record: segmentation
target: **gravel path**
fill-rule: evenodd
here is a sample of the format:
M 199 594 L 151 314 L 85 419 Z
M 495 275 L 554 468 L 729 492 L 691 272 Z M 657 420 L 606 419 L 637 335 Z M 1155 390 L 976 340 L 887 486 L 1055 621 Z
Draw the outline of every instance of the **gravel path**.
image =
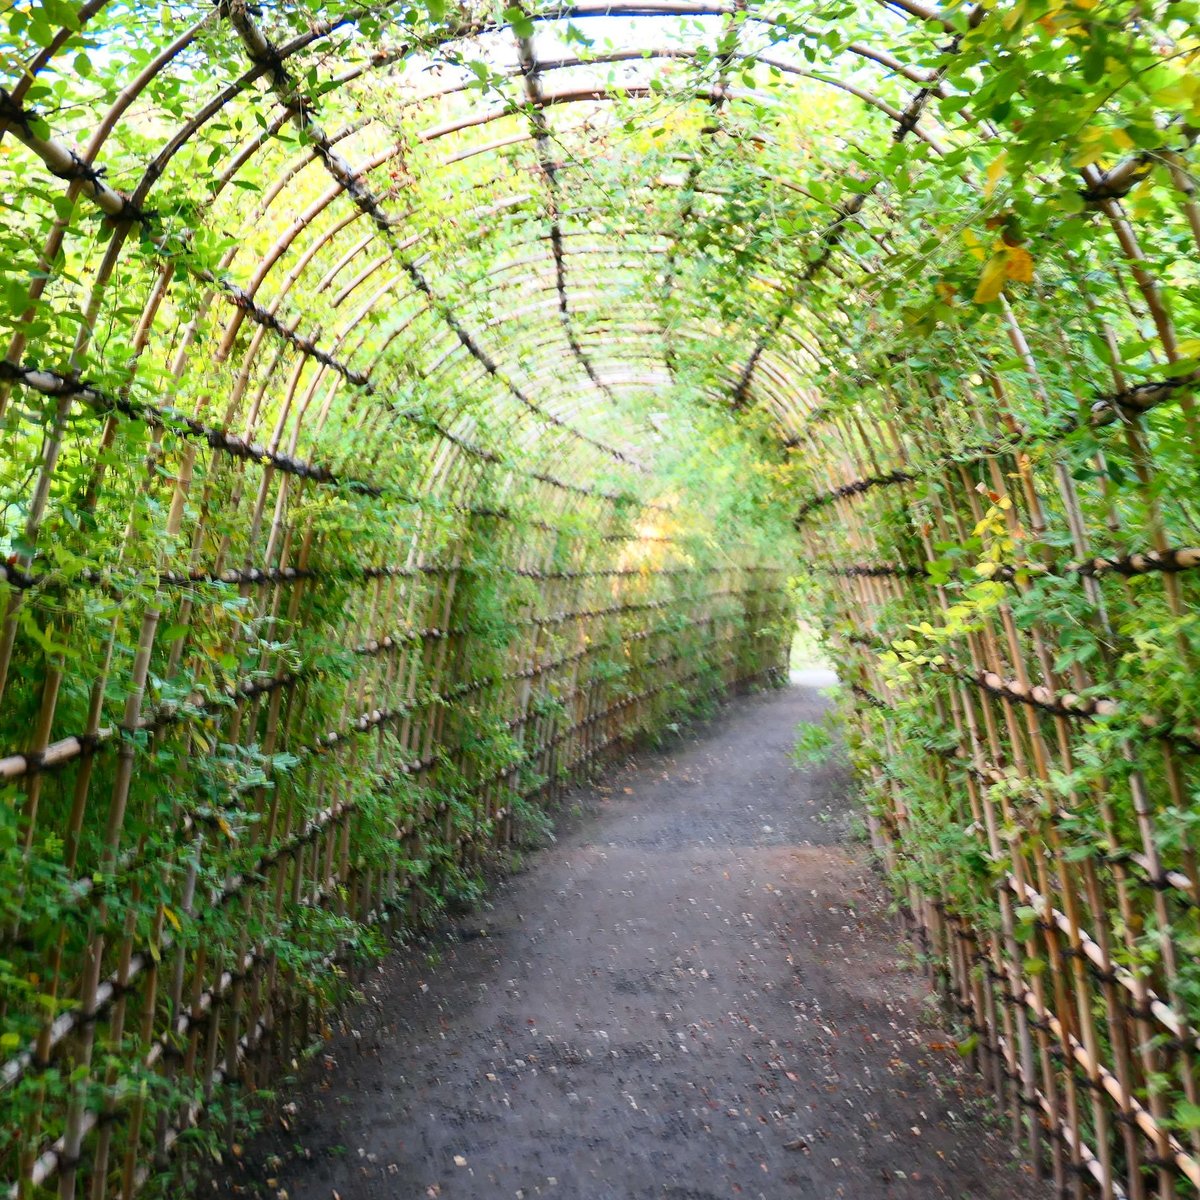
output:
M 1042 1193 L 1012 1160 L 927 997 L 861 846 L 852 839 L 849 781 L 836 767 L 796 770 L 789 757 L 798 721 L 819 719 L 825 703 L 812 687 L 739 700 L 712 723 L 668 752 L 647 754 L 576 797 L 580 808 L 558 840 L 497 889 L 489 908 L 383 965 L 367 985 L 368 1000 L 290 1095 L 280 1123 L 243 1149 L 220 1191 L 298 1200 L 498 1200 L 549 1196 L 557 1200 L 835 1200 L 976 1200 Z

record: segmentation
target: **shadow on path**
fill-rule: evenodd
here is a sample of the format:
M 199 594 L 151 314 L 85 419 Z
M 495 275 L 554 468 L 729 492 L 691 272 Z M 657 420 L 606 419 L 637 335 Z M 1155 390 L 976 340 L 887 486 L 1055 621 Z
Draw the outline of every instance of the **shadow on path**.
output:
M 1036 1189 L 985 1119 L 977 1080 L 964 1072 L 950 1035 L 932 1023 L 926 984 L 903 962 L 906 952 L 861 847 L 851 839 L 848 780 L 837 768 L 797 770 L 789 758 L 798 721 L 819 719 L 825 703 L 812 687 L 744 699 L 668 753 L 647 754 L 579 797 L 587 814 L 554 845 L 532 857 L 530 870 L 500 885 L 490 907 L 432 945 L 436 952 L 395 955 L 371 978 L 358 1030 L 336 1038 L 302 1082 L 285 1122 L 251 1144 L 222 1190 L 299 1200 L 442 1197 L 446 1200 L 552 1197 L 556 1200 L 835 1200 L 985 1200 Z

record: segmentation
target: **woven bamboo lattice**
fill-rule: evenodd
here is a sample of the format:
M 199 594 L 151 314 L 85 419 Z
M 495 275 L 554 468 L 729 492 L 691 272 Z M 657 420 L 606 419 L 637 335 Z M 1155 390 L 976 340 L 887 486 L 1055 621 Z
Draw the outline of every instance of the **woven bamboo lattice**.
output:
M 1111 0 L 696 2 L 481 7 L 379 3 L 45 0 L 9 6 L 0 38 L 0 173 L 4 197 L 0 481 L 0 812 L 0 1164 L 9 1194 L 110 1197 L 177 1185 L 181 1168 L 225 1142 L 262 1086 L 309 1046 L 382 936 L 477 888 L 480 869 L 572 777 L 637 734 L 658 732 L 713 694 L 779 676 L 796 596 L 823 622 L 841 676 L 851 751 L 868 787 L 874 841 L 1022 1146 L 1068 1196 L 1166 1200 L 1200 1192 L 1200 877 L 1196 860 L 1200 719 L 1194 574 L 1200 565 L 1200 448 L 1193 397 L 1200 370 L 1200 213 L 1192 170 L 1200 113 L 1196 4 Z

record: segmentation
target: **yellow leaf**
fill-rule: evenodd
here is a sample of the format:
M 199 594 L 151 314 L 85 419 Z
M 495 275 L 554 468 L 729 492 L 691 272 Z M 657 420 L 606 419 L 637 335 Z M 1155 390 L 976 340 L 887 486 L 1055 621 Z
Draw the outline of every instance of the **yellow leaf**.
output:
M 1101 143 L 1103 136 L 1103 131 L 1095 127 L 1090 127 L 1082 132 L 1079 139 L 1079 148 L 1070 161 L 1074 167 L 1081 167 L 1090 165 L 1098 161 L 1103 155 L 1104 149 Z
M 1018 26 L 1024 18 L 1025 3 L 1023 2 L 1017 4 L 1009 11 L 1002 18 L 1005 29 L 1010 31 Z
M 970 252 L 982 262 L 986 256 L 986 252 L 977 235 L 972 231 L 968 229 L 963 231 L 963 238 Z
M 1018 246 L 1007 246 L 1005 253 L 1006 260 L 1005 271 L 1007 279 L 1017 282 L 1026 283 L 1032 283 L 1034 276 L 1034 261 L 1031 255 L 1025 248 Z
M 1154 98 L 1157 103 L 1167 106 L 1189 107 L 1194 104 L 1197 95 L 1200 91 L 1200 82 L 1192 75 L 1184 75 L 1155 91 Z
M 1002 251 L 992 255 L 983 269 L 976 292 L 973 299 L 975 304 L 984 304 L 996 300 L 1002 293 L 1007 274 L 1008 255 Z
M 984 192 L 985 198 L 991 199 L 1000 181 L 1006 173 L 1007 163 L 1007 151 L 1001 151 L 987 168 Z
M 177 932 L 181 931 L 181 921 L 171 908 L 163 906 L 163 914 L 175 930 Z
M 1156 210 L 1156 202 L 1154 194 L 1149 184 L 1149 176 L 1131 191 L 1126 200 L 1131 215 L 1138 219 L 1149 219 Z
M 1080 167 L 1090 165 L 1095 163 L 1114 151 L 1125 152 L 1134 149 L 1134 142 L 1123 128 L 1105 128 L 1093 126 L 1083 131 L 1079 140 L 1081 145 L 1071 160 L 1073 166 Z

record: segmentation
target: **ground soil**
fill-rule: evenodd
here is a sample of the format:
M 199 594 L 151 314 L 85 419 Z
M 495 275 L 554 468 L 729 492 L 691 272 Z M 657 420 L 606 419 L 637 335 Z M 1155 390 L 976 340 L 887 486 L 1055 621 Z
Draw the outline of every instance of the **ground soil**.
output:
M 1012 1157 L 976 1078 L 967 1071 L 904 941 L 864 845 L 853 836 L 855 803 L 846 771 L 833 765 L 798 770 L 789 758 L 798 722 L 819 720 L 826 703 L 813 687 L 743 698 L 667 752 L 646 753 L 574 798 L 556 843 L 528 857 L 522 872 L 499 885 L 488 907 L 390 958 L 369 977 L 366 1001 L 296 1084 L 286 1088 L 267 1132 L 240 1149 L 227 1178 L 205 1184 L 218 1192 L 309 1200 L 553 1198 L 557 1200 L 913 1200 L 937 1197 L 971 1200 L 1042 1194 Z

